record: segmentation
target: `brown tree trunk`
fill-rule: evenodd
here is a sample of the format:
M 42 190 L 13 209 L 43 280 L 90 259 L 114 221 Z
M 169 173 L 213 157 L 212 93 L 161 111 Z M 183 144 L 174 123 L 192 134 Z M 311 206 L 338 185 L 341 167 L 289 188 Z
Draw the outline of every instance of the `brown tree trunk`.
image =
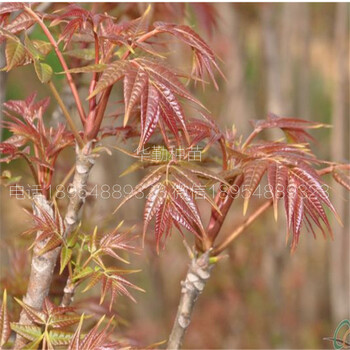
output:
M 335 58 L 335 89 L 333 105 L 332 153 L 332 160 L 337 161 L 344 161 L 348 156 L 345 146 L 348 141 L 348 127 L 345 120 L 349 118 L 349 24 L 349 5 L 346 3 L 337 3 L 335 23 L 335 44 L 334 48 Z M 344 199 L 350 197 L 343 188 L 334 183 L 333 187 L 336 191 L 333 200 L 335 206 L 341 218 L 345 218 L 344 227 L 340 227 L 338 223 L 334 221 L 334 233 L 335 239 L 332 243 L 330 258 L 330 287 L 331 309 L 334 326 L 344 318 L 349 318 L 350 305 L 349 304 L 349 297 L 350 293 L 349 286 L 350 267 L 349 252 L 349 202 Z
M 4 101 L 5 103 L 6 91 L 6 80 L 7 76 L 5 71 L 0 71 L 0 122 L 2 122 L 3 118 L 3 114 L 2 109 Z M 0 47 L 0 66 L 3 67 L 6 65 L 5 54 L 5 44 L 1 42 Z M 2 132 L 0 128 L 0 143 L 2 140 Z
M 44 299 L 48 296 L 55 266 L 60 251 L 60 247 L 41 255 L 39 253 L 46 243 L 45 241 L 39 241 L 34 245 L 30 276 L 26 294 L 23 300 L 26 304 L 36 309 L 41 310 Z M 94 158 L 91 154 L 91 142 L 81 150 L 76 146 L 76 159 L 75 172 L 70 193 L 69 192 L 70 199 L 64 221 L 65 230 L 63 238 L 67 237 L 77 226 L 82 207 L 85 201 L 86 195 L 86 188 L 89 174 L 94 162 Z M 41 194 L 34 198 L 34 214 L 40 215 L 40 210 L 47 212 L 52 218 L 54 214 L 50 203 Z M 23 337 L 17 336 L 15 344 L 15 349 L 20 349 L 25 345 L 26 341 Z M 31 324 L 31 321 L 23 310 L 18 321 L 22 324 Z M 41 235 L 39 231 L 37 235 Z
M 253 119 L 256 113 L 253 112 L 252 103 L 249 103 L 246 79 L 245 74 L 246 70 L 245 53 L 244 49 L 240 14 L 233 4 L 229 3 L 221 3 L 218 7 L 218 14 L 220 19 L 219 24 L 219 30 L 225 41 L 226 45 L 228 46 L 225 58 L 226 63 L 224 67 L 227 80 L 223 94 L 222 107 L 219 120 L 224 123 L 227 127 L 231 127 L 233 123 L 241 133 L 245 135 L 251 128 L 249 120 Z
M 23 299 L 24 303 L 36 309 L 40 310 L 42 307 L 44 299 L 48 296 L 50 287 L 57 258 L 60 248 L 58 248 L 51 250 L 44 254 L 40 254 L 40 252 L 45 246 L 50 238 L 40 241 L 35 244 L 33 250 L 33 255 L 31 263 L 31 268 L 27 292 Z M 54 213 L 51 204 L 43 195 L 39 194 L 34 196 L 33 201 L 33 214 L 44 219 L 44 213 L 48 214 L 54 220 Z M 32 324 L 31 320 L 25 311 L 22 311 L 20 317 L 19 323 L 24 324 Z M 15 346 L 15 349 L 20 349 L 25 345 L 26 341 L 23 337 L 17 335 Z M 37 237 L 41 236 L 42 231 L 38 231 Z
M 290 56 L 286 62 L 282 61 L 281 46 L 284 40 L 289 40 L 291 35 L 291 27 L 290 20 L 283 24 L 282 29 L 286 26 L 289 30 L 281 29 L 279 19 L 281 7 L 276 3 L 272 3 L 262 5 L 261 14 L 261 32 L 263 41 L 263 55 L 266 78 L 266 110 L 281 116 L 285 116 L 289 112 L 292 107 L 291 103 L 284 103 L 283 87 L 286 89 L 291 82 L 282 81 L 283 76 L 282 72 L 288 72 L 291 68 L 292 60 Z M 287 251 L 285 243 L 285 219 L 284 215 L 279 215 L 278 223 L 268 231 L 271 236 L 270 243 L 265 246 L 261 264 L 262 274 L 265 278 L 266 284 L 271 296 L 271 304 L 275 313 L 271 315 L 270 325 L 270 329 L 273 329 L 275 334 L 279 334 L 281 338 L 285 338 L 282 332 L 281 324 L 277 318 L 280 311 L 283 305 L 283 294 L 281 282 L 286 263 Z M 281 137 L 279 130 L 269 130 L 269 137 L 272 139 L 277 139 Z M 290 12 L 290 7 L 288 4 L 282 4 L 283 7 L 287 6 L 286 11 Z M 284 56 L 290 55 L 290 47 L 288 52 L 284 52 Z M 285 39 L 281 34 L 288 35 Z M 288 74 L 283 78 L 289 78 Z M 293 16 L 289 12 L 288 16 Z M 286 51 L 289 48 L 285 47 Z
M 198 258 L 193 258 L 187 273 L 185 280 L 181 282 L 182 287 L 181 292 L 181 297 L 174 323 L 168 342 L 167 349 L 171 350 L 180 349 L 182 345 L 185 333 L 191 321 L 191 317 L 196 301 L 203 290 L 207 281 L 210 277 L 212 265 L 209 264 L 210 251 L 207 251 Z

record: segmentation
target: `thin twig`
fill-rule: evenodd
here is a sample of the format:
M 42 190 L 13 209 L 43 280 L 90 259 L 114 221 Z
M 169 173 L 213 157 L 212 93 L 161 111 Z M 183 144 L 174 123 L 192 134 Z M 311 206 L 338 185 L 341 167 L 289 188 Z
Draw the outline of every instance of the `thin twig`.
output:
M 224 191 L 220 188 L 216 196 L 215 201 L 220 210 L 221 214 L 216 211 L 215 208 L 212 208 L 211 215 L 207 229 L 207 233 L 209 238 L 210 238 L 211 242 L 215 241 L 219 233 L 223 223 L 230 208 L 232 204 L 238 193 L 239 189 L 242 184 L 243 180 L 243 176 L 239 173 L 230 181 L 233 182 L 232 186 Z
M 334 168 L 350 170 L 350 165 L 348 164 L 336 164 L 325 168 L 321 169 L 317 171 L 318 175 L 323 176 L 327 174 L 331 173 L 336 169 Z
M 218 245 L 214 247 L 213 255 L 217 255 L 227 248 L 228 245 L 235 239 L 253 222 L 271 206 L 273 202 L 271 199 L 270 201 L 266 202 L 263 204 L 239 226 L 222 242 Z
M 29 167 L 33 177 L 36 184 L 37 185 L 39 185 L 39 181 L 37 173 L 32 163 L 28 157 L 24 152 L 20 152 L 21 154 L 21 155 L 26 162 Z
M 96 138 L 102 122 L 107 105 L 112 89 L 113 85 L 109 87 L 103 92 L 98 104 L 98 108 L 96 116 L 92 123 L 87 123 L 85 133 L 88 140 L 92 140 Z
M 68 182 L 70 178 L 74 173 L 75 169 L 75 165 L 71 167 L 71 168 L 64 178 L 61 182 L 60 184 L 61 186 L 65 186 L 67 182 Z M 53 194 L 51 198 L 52 201 L 54 201 L 57 195 L 58 191 L 57 187 L 56 190 Z
M 66 282 L 66 284 L 63 291 L 63 296 L 60 305 L 62 307 L 66 307 L 70 305 L 72 303 L 74 296 L 76 285 L 72 280 L 73 279 L 69 276 Z
M 94 36 L 95 56 L 95 62 L 93 63 L 98 64 L 99 62 L 99 42 L 98 37 L 96 32 L 95 31 L 93 32 Z M 93 73 L 93 77 L 90 84 L 89 91 L 89 95 L 93 92 L 96 86 L 98 78 L 98 74 L 99 73 L 95 72 Z M 96 106 L 96 102 L 97 96 L 95 95 L 90 101 L 89 105 L 90 111 L 90 112 L 94 111 L 94 110 Z
M 335 342 L 338 344 L 336 345 L 340 345 L 342 346 L 338 348 L 341 349 L 346 349 L 350 348 L 350 342 L 345 341 L 344 339 L 328 337 L 324 337 L 326 338 L 323 338 L 323 340 L 332 341 L 333 343 Z
M 219 141 L 220 146 L 222 154 L 223 160 L 222 171 L 227 170 L 228 166 L 228 156 L 226 147 L 225 142 L 225 138 L 222 136 Z
M 253 140 L 261 131 L 261 129 L 257 128 L 258 129 L 254 129 L 253 131 L 248 137 L 242 146 L 242 149 L 245 149 Z
M 51 90 L 63 113 L 76 139 L 81 149 L 84 145 L 84 142 L 80 136 L 78 131 L 68 111 L 58 92 L 54 84 L 50 80 L 49 85 L 49 86 Z

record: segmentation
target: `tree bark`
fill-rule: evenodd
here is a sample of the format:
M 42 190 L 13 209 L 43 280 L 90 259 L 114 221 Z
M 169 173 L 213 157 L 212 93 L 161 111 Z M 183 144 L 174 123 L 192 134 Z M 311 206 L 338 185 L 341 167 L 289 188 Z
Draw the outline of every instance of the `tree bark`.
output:
M 48 296 L 55 266 L 61 247 L 56 248 L 41 255 L 39 253 L 46 243 L 46 239 L 38 242 L 34 245 L 30 276 L 26 294 L 23 300 L 26 304 L 36 309 L 41 310 L 44 299 Z M 86 188 L 89 174 L 94 163 L 94 159 L 91 153 L 92 144 L 88 142 L 82 150 L 76 147 L 76 159 L 75 172 L 69 195 L 70 199 L 64 221 L 64 228 L 63 240 L 76 228 L 79 220 L 81 209 L 85 201 L 86 195 Z M 33 197 L 33 211 L 35 215 L 40 215 L 43 211 L 47 213 L 52 217 L 54 216 L 52 205 L 42 194 Z M 14 347 L 16 349 L 20 349 L 26 344 L 26 340 L 22 337 L 18 335 Z M 22 324 L 30 324 L 32 323 L 23 309 L 19 321 Z M 40 235 L 39 231 L 36 236 Z
M 48 240 L 47 238 L 36 243 L 33 249 L 33 255 L 31 263 L 31 269 L 27 292 L 23 300 L 26 304 L 36 309 L 41 309 L 44 299 L 48 294 L 59 249 L 57 248 L 41 255 L 40 254 L 41 249 L 45 247 Z M 43 218 L 43 212 L 47 213 L 52 218 L 54 218 L 54 213 L 50 202 L 41 194 L 38 194 L 33 197 L 33 214 L 42 218 Z M 15 345 L 15 349 L 20 349 L 27 343 L 26 339 L 21 336 L 17 335 Z M 19 322 L 22 324 L 30 324 L 32 323 L 26 312 L 22 310 Z M 41 235 L 41 231 L 37 231 L 37 237 Z
M 61 307 L 68 307 L 72 302 L 74 297 L 75 289 L 76 286 L 75 285 L 70 277 L 68 277 L 66 284 L 63 291 L 64 292 L 62 300 L 60 304 Z
M 197 299 L 202 292 L 205 286 L 207 281 L 210 277 L 213 265 L 210 265 L 209 260 L 210 254 L 210 250 L 201 255 L 199 258 L 193 258 L 187 273 L 185 280 L 181 282 L 182 288 L 181 293 L 181 298 L 172 330 L 168 342 L 167 349 L 180 349 L 182 345 L 185 333 L 189 325 L 190 325 L 192 312 Z

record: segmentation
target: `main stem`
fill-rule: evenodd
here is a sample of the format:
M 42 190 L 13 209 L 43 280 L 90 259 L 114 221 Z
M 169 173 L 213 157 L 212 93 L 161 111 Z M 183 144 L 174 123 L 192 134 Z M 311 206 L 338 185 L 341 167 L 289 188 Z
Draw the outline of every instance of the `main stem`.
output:
M 36 243 L 33 249 L 33 253 L 30 276 L 26 294 L 23 300 L 26 304 L 36 309 L 41 309 L 44 299 L 48 295 L 57 256 L 58 252 L 57 248 L 41 255 L 40 254 L 41 249 L 45 247 L 47 239 Z M 50 204 L 42 194 L 38 194 L 33 197 L 33 213 L 37 216 L 43 218 L 43 214 L 44 212 L 54 219 L 54 213 Z M 14 345 L 14 349 L 21 349 L 27 342 L 24 338 L 17 334 L 16 340 Z M 19 321 L 20 324 L 30 324 L 32 323 L 26 312 L 22 310 Z M 42 233 L 39 230 L 37 237 Z
M 167 346 L 167 349 L 179 349 L 181 348 L 186 331 L 191 321 L 191 317 L 196 301 L 203 290 L 207 281 L 210 277 L 212 266 L 214 266 L 209 264 L 210 250 L 209 250 L 197 258 L 193 258 L 189 267 L 185 280 L 181 282 L 182 287 L 181 292 L 182 293 L 175 320 L 169 339 Z
M 194 307 L 199 296 L 203 290 L 210 276 L 212 265 L 209 264 L 210 252 L 215 256 L 220 253 L 249 226 L 272 205 L 272 200 L 271 200 L 264 203 L 241 224 L 236 228 L 233 231 L 223 242 L 207 251 L 198 258 L 193 258 L 185 279 L 186 280 L 181 282 L 182 287 L 181 292 L 181 296 L 174 324 L 168 342 L 167 349 L 180 349 L 187 329 L 191 321 L 191 317 Z M 222 225 L 223 221 L 220 221 L 220 228 Z M 225 216 L 229 208 L 226 208 Z
M 44 299 L 48 296 L 55 266 L 61 248 L 59 247 L 42 254 L 40 252 L 47 242 L 47 240 L 43 240 L 35 243 L 33 250 L 33 255 L 31 265 L 31 270 L 26 294 L 23 300 L 26 304 L 36 309 L 41 310 Z M 90 172 L 94 162 L 94 159 L 91 153 L 91 143 L 87 143 L 82 150 L 76 146 L 76 155 L 75 172 L 71 188 L 69 195 L 70 199 L 64 221 L 64 231 L 62 239 L 65 239 L 77 226 L 82 207 L 85 201 L 87 183 Z M 42 195 L 36 195 L 33 200 L 33 210 L 35 214 L 40 216 L 43 211 L 47 213 L 52 217 L 54 216 L 53 210 L 50 202 Z M 26 340 L 18 334 L 14 346 L 15 350 L 20 349 L 26 344 Z M 32 323 L 23 309 L 20 315 L 19 323 L 31 325 Z M 37 232 L 38 237 L 42 232 Z

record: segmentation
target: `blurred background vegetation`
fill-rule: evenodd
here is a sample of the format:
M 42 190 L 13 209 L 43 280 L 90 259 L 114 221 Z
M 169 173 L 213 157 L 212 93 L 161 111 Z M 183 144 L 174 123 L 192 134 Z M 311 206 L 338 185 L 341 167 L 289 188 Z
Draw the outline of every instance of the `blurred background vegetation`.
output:
M 231 128 L 233 124 L 245 136 L 250 130 L 249 120 L 265 118 L 269 111 L 276 114 L 332 124 L 333 128 L 315 132 L 314 152 L 321 158 L 341 162 L 349 160 L 349 6 L 345 3 L 320 3 L 240 4 L 219 3 L 201 6 L 178 4 L 153 4 L 154 19 L 192 25 L 207 41 L 222 60 L 220 65 L 227 79 L 221 79 L 219 92 L 209 85 L 204 89 L 191 87 L 192 91 L 209 109 L 223 128 Z M 348 195 L 336 184 L 330 182 L 332 198 L 345 226 L 333 222 L 335 241 L 324 240 L 321 233 L 316 239 L 304 231 L 297 250 L 292 256 L 285 244 L 285 230 L 282 214 L 276 224 L 270 211 L 236 241 L 227 252 L 227 257 L 216 266 L 206 290 L 199 300 L 185 344 L 185 348 L 329 348 L 330 344 L 321 339 L 332 335 L 338 323 L 349 316 L 349 215 Z M 115 307 L 123 334 L 142 344 L 147 344 L 167 339 L 180 297 L 180 281 L 184 276 L 189 260 L 180 235 L 174 232 L 165 249 L 157 256 L 151 234 L 145 248 L 139 256 L 131 257 L 132 268 L 141 268 L 142 272 L 132 277 L 133 281 L 148 292 L 135 295 L 138 303 L 134 305 L 121 296 Z M 19 235 L 31 224 L 22 207 L 30 204 L 10 197 L 8 188 L 1 188 L 1 283 L 12 296 L 25 293 L 29 266 L 28 240 Z M 89 233 L 97 223 L 101 229 L 111 229 L 123 218 L 126 225 L 136 225 L 135 234 L 140 231 L 144 200 L 135 200 L 129 203 L 115 216 L 110 215 L 119 202 L 115 199 L 90 199 L 82 229 Z M 40 98 L 47 95 L 47 88 L 38 82 L 30 66 L 1 75 L 1 100 L 24 98 L 37 89 Z M 133 174 L 123 178 L 118 177 L 132 162 L 128 157 L 114 152 L 112 156 L 104 155 L 98 160 L 91 177 L 93 184 L 106 184 L 135 185 L 142 174 Z M 100 4 L 94 5 L 96 11 L 106 11 L 120 19 L 140 16 L 147 4 Z M 107 312 L 108 306 L 95 306 L 91 301 L 99 296 L 80 294 L 75 299 L 75 304 L 98 315 Z M 242 218 L 242 204 L 238 201 L 233 206 L 220 235 L 225 236 Z M 188 52 L 174 46 L 173 59 L 187 70 L 191 61 Z M 62 155 L 57 183 L 71 167 L 73 153 L 67 152 Z M 16 161 L 11 168 L 13 175 L 22 175 L 22 183 L 31 183 L 26 177 L 29 173 L 21 162 Z M 52 102 L 47 118 L 47 123 L 56 123 L 61 117 Z M 55 81 L 67 103 L 70 96 L 61 77 L 56 77 Z M 52 290 L 52 296 L 60 295 L 64 282 L 64 275 L 56 280 Z M 110 106 L 110 113 L 114 112 L 121 95 L 121 88 L 114 90 L 116 103 Z M 49 60 L 55 71 L 60 71 L 60 66 L 52 53 Z M 86 96 L 86 87 L 82 80 L 80 89 L 82 96 Z M 42 39 L 41 31 L 36 29 L 32 35 Z M 207 218 L 208 208 L 203 206 L 203 220 Z M 3 131 L 3 139 L 9 136 Z

